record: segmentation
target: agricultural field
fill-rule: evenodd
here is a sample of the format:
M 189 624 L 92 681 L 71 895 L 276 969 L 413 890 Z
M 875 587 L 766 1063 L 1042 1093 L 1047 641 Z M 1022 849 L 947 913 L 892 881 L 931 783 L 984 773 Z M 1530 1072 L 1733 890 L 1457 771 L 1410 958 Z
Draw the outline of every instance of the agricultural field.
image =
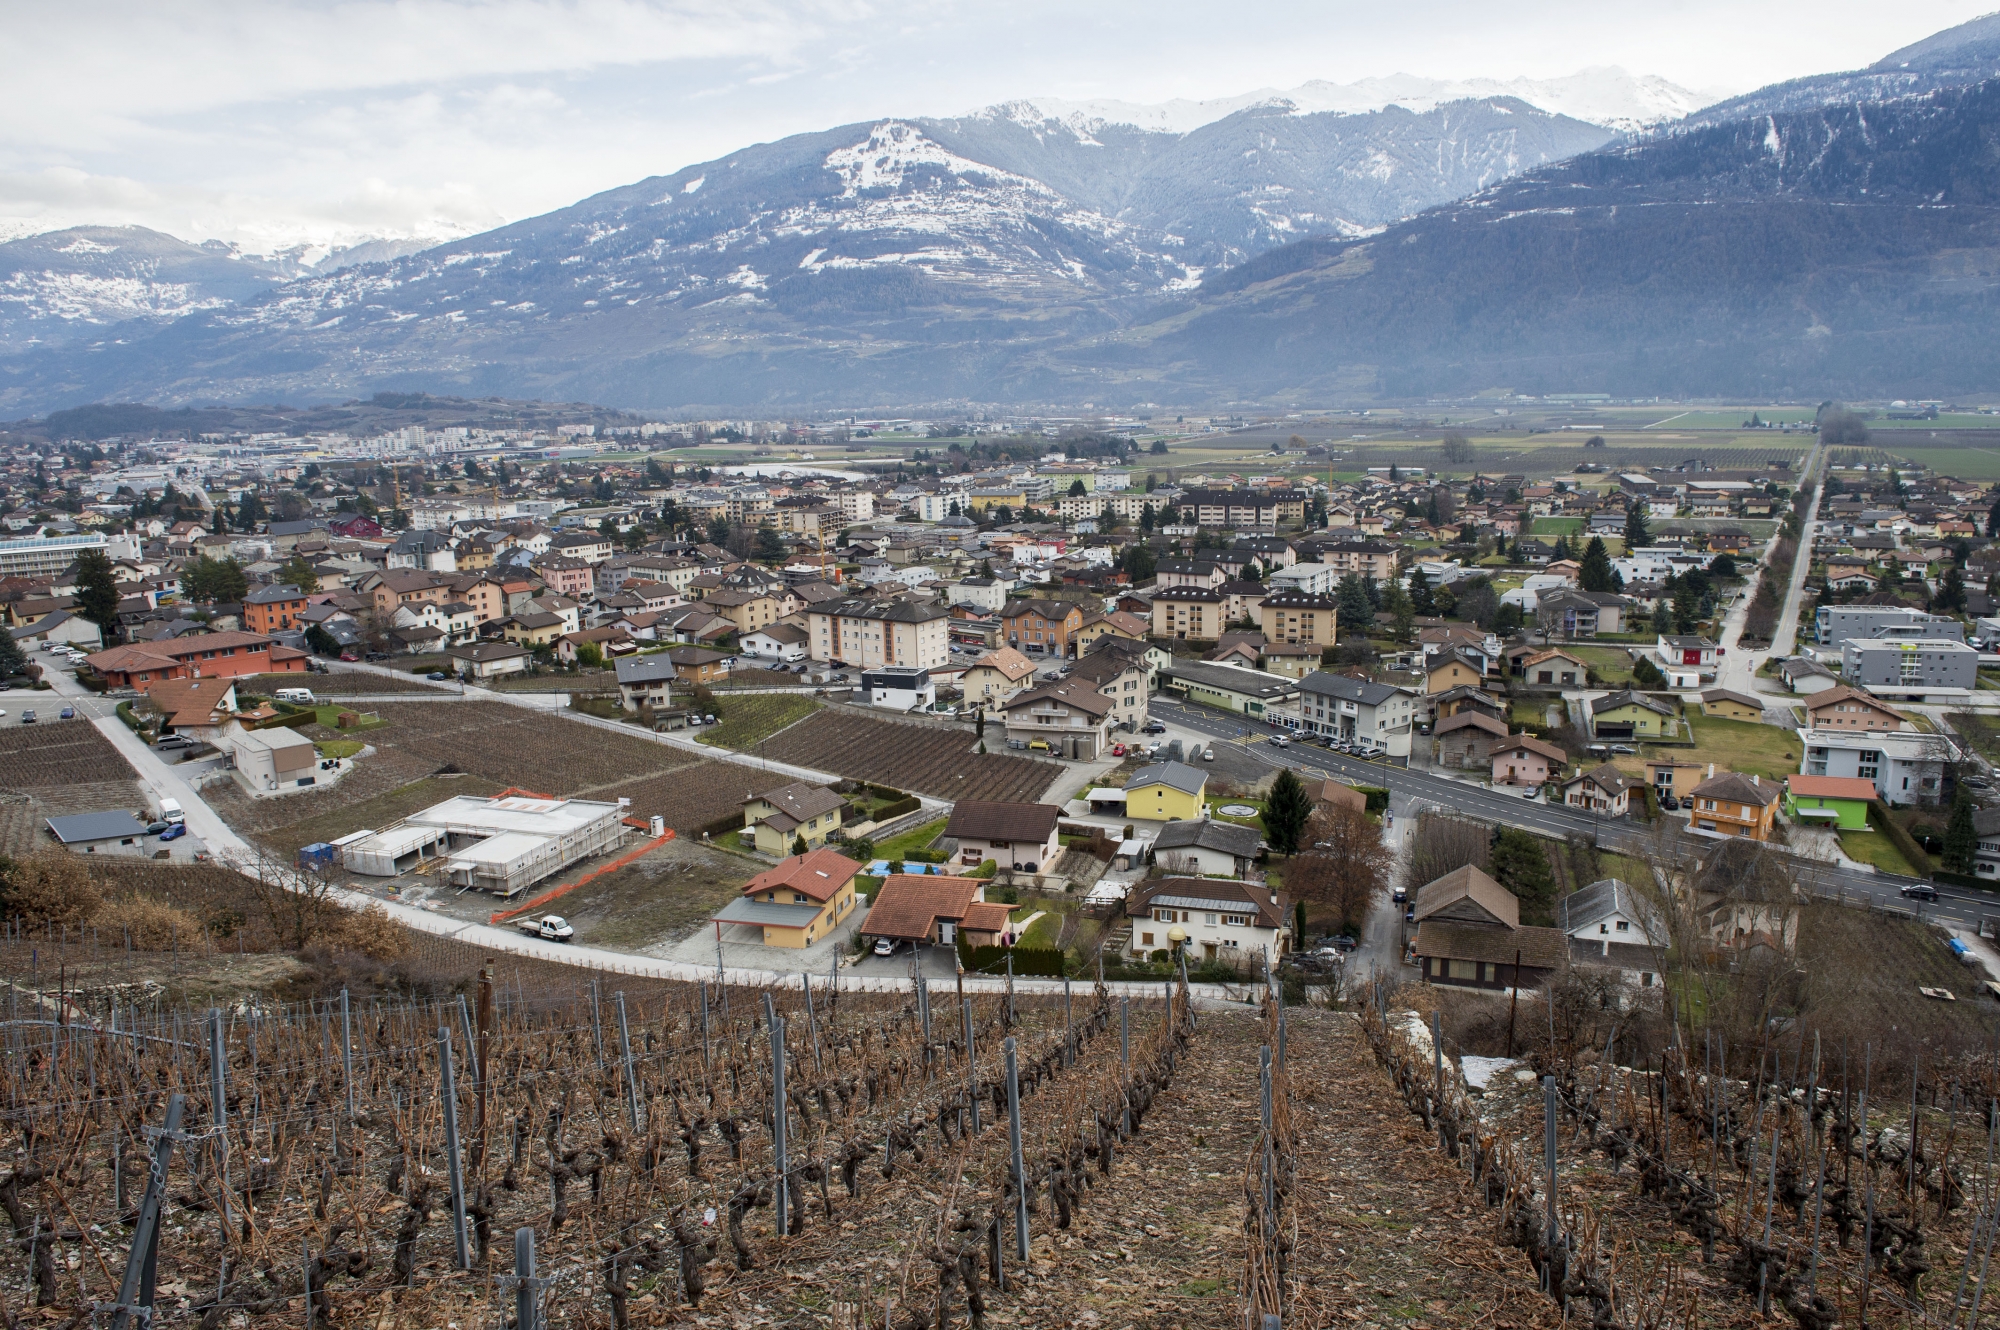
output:
M 474 701 L 442 703 L 382 703 L 373 708 L 390 727 L 366 735 L 379 750 L 393 750 L 431 762 L 433 766 L 467 772 L 502 784 L 570 797 L 631 775 L 668 770 L 698 760 L 684 752 L 634 733 L 628 737 L 501 702 Z
M 1925 448 L 1921 447 L 1897 448 L 1892 456 L 1897 459 L 1906 459 L 1936 474 L 1971 481 L 2000 481 L 2000 436 L 1996 436 L 1995 447 Z
M 582 797 L 610 801 L 625 797 L 631 799 L 630 815 L 640 817 L 661 816 L 681 835 L 692 835 L 732 814 L 739 813 L 743 802 L 751 796 L 792 782 L 790 776 L 743 764 L 697 759 L 677 767 L 590 789 Z
M 40 792 L 51 787 L 136 780 L 136 773 L 107 739 L 88 720 L 61 721 L 48 720 L 33 726 L 12 726 L 0 730 L 0 787 Z M 52 714 L 61 703 L 59 699 L 46 709 Z
M 717 726 L 703 730 L 699 737 L 701 742 L 737 750 L 748 750 L 782 730 L 809 716 L 821 705 L 811 697 L 797 694 L 756 694 L 734 697 L 724 694 L 716 700 L 721 719 Z
M 848 713 L 822 712 L 778 735 L 760 750 L 767 758 L 952 800 L 964 799 L 1036 802 L 1061 772 L 1058 764 L 1021 756 L 974 752 L 977 741 L 970 728 L 874 719 Z

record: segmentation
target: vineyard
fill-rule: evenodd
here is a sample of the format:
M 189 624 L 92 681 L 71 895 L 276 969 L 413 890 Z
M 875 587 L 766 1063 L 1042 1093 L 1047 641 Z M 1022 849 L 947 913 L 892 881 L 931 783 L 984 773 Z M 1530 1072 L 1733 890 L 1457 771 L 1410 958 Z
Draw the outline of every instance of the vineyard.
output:
M 919 723 L 879 720 L 847 713 L 823 712 L 783 731 L 758 751 L 772 760 L 796 764 L 955 801 L 962 799 L 1035 802 L 1061 772 L 1057 765 L 1028 757 L 974 752 L 978 740 L 970 730 Z
M 27 791 L 70 785 L 136 780 L 136 773 L 106 738 L 88 721 L 50 721 L 32 726 L 14 726 L 0 730 L 0 786 Z

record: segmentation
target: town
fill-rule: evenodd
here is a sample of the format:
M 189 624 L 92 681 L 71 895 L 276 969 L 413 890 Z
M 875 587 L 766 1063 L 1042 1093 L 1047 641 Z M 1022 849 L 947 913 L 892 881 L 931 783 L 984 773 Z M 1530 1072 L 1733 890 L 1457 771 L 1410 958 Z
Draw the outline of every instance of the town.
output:
M 1840 408 L 1641 433 L 1678 411 L 1521 406 L 1483 421 L 1328 416 L 556 423 L 536 429 L 406 425 L 372 436 L 240 432 L 12 438 L 0 466 L 0 866 L 17 986 L 57 1022 L 158 1035 L 188 1002 L 216 1007 L 213 1047 L 311 1068 L 317 1106 L 379 1089 L 351 1060 L 387 1068 L 413 1020 L 456 1040 L 487 1131 L 487 1041 L 525 1051 L 544 1018 L 584 1032 L 542 1066 L 562 1080 L 610 1078 L 592 1121 L 623 1144 L 548 1148 L 559 1214 L 571 1181 L 617 1177 L 625 1222 L 650 1225 L 663 1145 L 679 1133 L 690 1183 L 665 1232 L 571 1292 L 628 1324 L 642 1297 L 751 1317 L 755 1252 L 834 1214 L 827 1176 L 859 1198 L 857 1132 L 886 1131 L 884 1177 L 975 1142 L 1032 1087 L 990 1080 L 1001 1037 L 1041 1081 L 1033 1277 L 1056 1314 L 1082 1181 L 1116 1152 L 1164 1149 L 1133 1098 L 1284 1047 L 1351 1075 L 1392 1073 L 1427 1132 L 1392 1148 L 1416 1190 L 1443 1197 L 1490 1135 L 1539 1152 L 1545 1071 L 1630 1151 L 1741 1150 L 1750 1177 L 1781 1176 L 1726 1124 L 1760 1108 L 1764 1067 L 1803 1097 L 1832 1073 L 1803 1030 L 1843 1031 L 1846 1059 L 1916 1095 L 1983 1066 L 2000 979 L 1989 884 L 2000 880 L 1999 486 L 1978 449 L 1900 448 L 1886 422 Z M 970 1300 L 1030 1250 L 1027 1187 L 988 1180 L 932 1298 Z M 1300 1204 L 1291 1179 L 1249 1213 L 1251 1262 L 1344 1261 L 1324 1227 L 1288 1253 L 1279 1231 Z M 1397 1208 L 1382 1145 L 1286 1167 Z M 754 1121 L 769 1176 L 703 1202 L 701 1139 L 741 1159 Z M 1516 1258 L 1617 1284 L 1635 1273 L 1524 1231 Z M 1327 1133 L 1365 1106 L 1328 1100 L 1285 1074 L 1270 1079 L 1296 1119 Z M 1208 1179 L 1242 1172 L 1218 1120 L 1180 1123 Z M 1909 1210 L 1962 1184 L 1930 1145 L 1908 1154 Z M 819 1096 L 796 1101 L 816 1177 L 786 1170 L 785 1066 Z M 1641 1119 L 1660 1094 L 1706 1097 L 1678 1143 Z M 915 1180 L 880 1186 L 880 1222 L 932 1223 Z M 397 1184 L 412 1235 L 394 1258 L 406 1284 L 432 1207 Z M 287 1131 L 284 1106 L 236 1097 L 252 1141 Z M 462 1269 L 467 1213 L 498 1214 L 491 1181 L 454 1193 Z M 1481 1156 L 1501 1189 L 1534 1185 L 1512 1146 Z M 29 1022 L 43 1075 L 85 1073 Z M 1174 1111 L 1257 1119 L 1254 1077 L 1236 1100 Z M 1571 1178 L 1577 1205 L 1620 1186 L 1611 1167 Z M 831 1296 L 879 1307 L 882 1291 L 847 1271 Z M 342 1276 L 326 1255 L 296 1295 L 311 1303 Z M 1792 1265 L 1779 1269 L 1803 1325 L 1817 1314 Z M 729 1106 L 695 1103 L 728 1058 Z M 1209 1010 L 1263 1010 L 1197 1038 Z M 1434 1296 L 1462 1295 L 1466 1276 L 1430 1270 Z M 1922 1238 L 1903 1231 L 1883 1260 L 1917 1260 Z M 756 1070 L 755 1041 L 804 1040 Z M 735 1256 L 714 1266 L 718 1204 Z M 1304 1017 L 1352 1013 L 1355 1037 Z M 1115 1243 L 1123 1210 L 1089 1220 Z

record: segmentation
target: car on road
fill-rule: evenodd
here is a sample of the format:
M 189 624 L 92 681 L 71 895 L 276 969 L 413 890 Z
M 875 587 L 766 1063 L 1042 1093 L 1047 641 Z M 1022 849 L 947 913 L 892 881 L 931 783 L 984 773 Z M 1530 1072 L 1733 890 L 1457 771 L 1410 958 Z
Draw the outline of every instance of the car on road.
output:
M 71 720 L 76 718 L 77 713 L 73 706 L 64 706 L 59 713 L 59 718 L 65 720 Z
M 1398 886 L 1392 892 L 1392 900 L 1398 904 L 1407 904 L 1408 896 L 1406 888 Z
M 1917 883 L 1902 887 L 1899 893 L 1902 898 L 1927 903 L 1936 903 L 1939 899 L 1937 890 L 1933 885 Z
M 514 920 L 516 927 L 525 933 L 547 940 L 562 942 L 574 941 L 575 931 L 562 916 L 548 915 L 539 919 L 521 918 Z
M 35 710 L 31 709 L 24 709 L 21 714 L 19 722 L 21 725 L 33 724 L 37 722 L 37 714 Z
M 1126 755 L 1126 747 L 1122 744 L 1113 744 L 1110 750 L 1111 756 L 1121 758 Z
M 1289 747 L 1291 742 L 1289 738 L 1282 734 L 1274 734 L 1270 736 L 1268 741 L 1270 745 L 1281 748 Z
M 184 823 L 177 822 L 172 824 L 159 835 L 162 842 L 174 840 L 186 835 L 187 829 Z
M 172 734 L 163 737 L 156 742 L 156 748 L 166 750 L 186 748 L 194 746 L 194 741 L 186 736 L 178 734 Z
M 1524 787 L 1521 793 L 1521 797 L 1531 800 L 1538 799 L 1541 793 L 1541 787 L 1537 785 Z
M 389 653 L 378 651 L 370 651 L 365 654 L 365 660 L 371 662 L 378 662 L 390 659 Z M 343 654 L 342 659 L 347 659 L 346 654 Z
M 357 663 L 360 659 L 359 655 L 350 650 L 340 652 L 339 658 L 342 662 L 353 663 Z

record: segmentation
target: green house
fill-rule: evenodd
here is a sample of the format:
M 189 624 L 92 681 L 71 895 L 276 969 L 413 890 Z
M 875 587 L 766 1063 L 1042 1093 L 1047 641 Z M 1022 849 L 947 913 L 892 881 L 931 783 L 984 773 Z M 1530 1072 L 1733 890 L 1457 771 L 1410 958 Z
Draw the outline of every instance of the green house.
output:
M 1675 736 L 1678 726 L 1677 712 L 1672 704 L 1628 690 L 1614 692 L 1596 700 L 1590 707 L 1594 737 L 1602 740 L 1659 739 Z
M 1782 806 L 1784 812 L 1795 824 L 1853 830 L 1867 830 L 1867 807 L 1878 795 L 1873 780 L 1860 778 L 1793 775 L 1788 777 L 1786 793 Z

